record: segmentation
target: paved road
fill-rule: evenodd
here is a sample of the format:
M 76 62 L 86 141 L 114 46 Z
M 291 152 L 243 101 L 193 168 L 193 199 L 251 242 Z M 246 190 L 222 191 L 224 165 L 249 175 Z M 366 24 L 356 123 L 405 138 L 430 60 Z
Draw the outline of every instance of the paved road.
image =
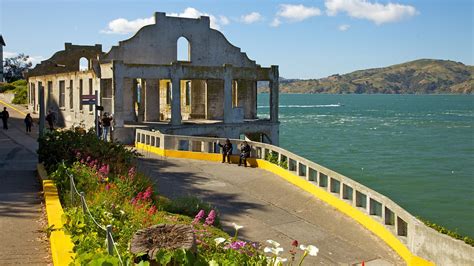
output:
M 232 165 L 203 161 L 165 158 L 148 153 L 142 152 L 146 157 L 139 160 L 139 169 L 152 177 L 156 184 L 158 191 L 167 197 L 174 198 L 186 195 L 194 195 L 216 206 L 219 210 L 224 228 L 228 232 L 233 234 L 232 222 L 245 226 L 239 234 L 246 240 L 263 241 L 272 239 L 281 243 L 287 252 L 292 240 L 296 239 L 302 244 L 314 244 L 320 249 L 319 255 L 315 258 L 309 258 L 306 265 L 352 265 L 365 261 L 367 265 L 401 265 L 405 264 L 398 255 L 370 232 L 347 217 L 305 191 L 288 183 L 279 177 L 260 169 L 245 168 Z
M 45 235 L 40 231 L 43 229 L 39 222 L 41 214 L 41 204 L 40 195 L 41 187 L 35 175 L 35 169 L 37 161 L 36 153 L 37 145 L 36 139 L 37 133 L 26 135 L 23 122 L 24 114 L 16 111 L 7 106 L 10 116 L 9 130 L 2 130 L 0 124 L 0 265 L 47 265 L 50 261 L 46 243 L 39 239 Z M 0 102 L 1 111 L 3 111 L 4 104 Z

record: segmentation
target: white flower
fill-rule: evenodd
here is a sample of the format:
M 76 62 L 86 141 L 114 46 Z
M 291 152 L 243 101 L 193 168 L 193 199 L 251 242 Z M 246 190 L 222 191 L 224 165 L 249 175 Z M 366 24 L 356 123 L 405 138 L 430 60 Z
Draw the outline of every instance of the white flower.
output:
M 274 255 L 279 255 L 279 253 L 284 251 L 284 249 L 280 247 L 274 248 L 269 247 L 265 247 L 264 250 L 264 252 L 269 253 L 276 254 Z
M 287 261 L 287 258 L 277 257 L 276 256 L 275 263 L 274 265 L 278 265 L 282 264 L 282 263 Z
M 211 260 L 210 262 L 209 260 L 209 266 L 219 266 L 219 265 L 215 260 Z
M 319 251 L 320 250 L 316 247 L 312 245 L 304 246 L 306 245 L 300 245 L 300 249 L 306 252 L 311 256 L 317 256 L 317 255 Z
M 221 237 L 217 238 L 216 238 L 213 240 L 217 243 L 215 244 L 218 245 L 226 241 L 226 239 Z
M 232 224 L 236 231 L 240 230 L 240 229 L 244 227 L 239 225 L 238 225 L 234 223 L 232 223 Z
M 121 210 L 120 209 L 120 214 L 123 215 L 125 215 L 125 211 Z
M 287 261 L 287 258 L 277 257 L 266 257 L 267 261 L 268 264 L 269 262 L 269 265 L 278 266 L 282 265 L 283 263 Z
M 266 242 L 270 244 L 274 247 L 275 247 L 275 248 L 280 246 L 280 243 L 277 242 L 273 240 L 267 240 Z

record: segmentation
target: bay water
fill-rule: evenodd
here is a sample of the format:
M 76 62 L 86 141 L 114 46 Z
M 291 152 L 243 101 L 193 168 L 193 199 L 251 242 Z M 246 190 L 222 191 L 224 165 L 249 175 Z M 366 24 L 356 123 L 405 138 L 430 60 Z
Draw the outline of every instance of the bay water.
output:
M 474 95 L 357 95 L 305 94 L 280 94 L 279 118 L 280 122 L 280 146 L 297 154 L 351 178 L 387 196 L 412 214 L 472 237 L 474 236 Z M 258 109 L 259 117 L 269 116 L 269 94 L 258 94 Z

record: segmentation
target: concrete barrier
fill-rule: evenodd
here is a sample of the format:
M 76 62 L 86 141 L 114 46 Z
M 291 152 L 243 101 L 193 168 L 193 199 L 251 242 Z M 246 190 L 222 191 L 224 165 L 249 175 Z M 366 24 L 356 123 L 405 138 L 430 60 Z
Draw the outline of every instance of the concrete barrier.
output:
M 311 193 L 353 219 L 371 231 L 393 249 L 410 265 L 431 265 L 435 263 L 439 265 L 474 265 L 474 248 L 461 241 L 442 234 L 427 226 L 415 217 L 385 196 L 353 180 L 334 171 L 276 146 L 264 143 L 247 141 L 252 148 L 251 157 L 248 161 L 252 167 L 258 167 L 271 172 L 283 178 L 289 182 Z M 223 143 L 226 139 L 173 135 L 169 135 L 140 129 L 136 129 L 135 143 L 136 149 L 168 157 L 215 161 L 220 161 L 221 157 L 217 143 Z M 231 142 L 236 148 L 243 140 L 232 139 Z M 264 160 L 269 157 L 273 157 L 274 163 Z M 232 157 L 233 162 L 238 161 L 238 155 Z
M 48 227 L 52 229 L 50 239 L 51 253 L 54 265 L 68 265 L 72 262 L 75 255 L 73 251 L 74 246 L 69 235 L 66 235 L 63 229 L 63 225 L 61 217 L 64 213 L 60 202 L 57 189 L 52 180 L 49 180 L 42 164 L 38 164 L 37 168 L 39 177 L 42 180 L 45 203 L 48 221 Z

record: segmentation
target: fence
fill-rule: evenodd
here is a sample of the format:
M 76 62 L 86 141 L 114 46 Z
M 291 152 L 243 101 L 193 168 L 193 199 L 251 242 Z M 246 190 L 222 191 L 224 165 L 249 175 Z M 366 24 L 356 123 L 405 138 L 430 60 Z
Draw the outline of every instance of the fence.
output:
M 106 233 L 106 239 L 108 254 L 112 256 L 114 255 L 114 248 L 121 265 L 125 265 L 124 264 L 112 235 L 112 225 L 108 225 L 104 227 L 104 226 L 99 224 L 93 216 L 87 204 L 85 197 L 85 193 L 77 190 L 73 175 L 70 174 L 66 167 L 66 174 L 68 175 L 70 182 L 70 194 L 71 202 L 73 205 L 75 200 L 74 196 L 78 196 L 80 197 L 83 213 L 88 215 L 95 225 Z
M 257 142 L 247 141 L 251 147 L 251 156 L 250 163 L 259 167 L 266 161 L 274 164 L 273 167 L 279 168 L 274 172 L 280 175 L 291 175 L 299 177 L 298 183 L 315 187 L 324 191 L 318 196 L 366 227 L 377 235 L 401 255 L 409 264 L 423 261 L 412 254 L 426 258 L 441 264 L 474 263 L 473 248 L 461 241 L 453 239 L 426 226 L 420 221 L 390 199 L 379 193 L 341 174 L 274 145 Z M 164 156 L 200 159 L 206 154 L 208 160 L 220 160 L 218 142 L 223 143 L 226 139 L 162 134 L 157 131 L 152 131 L 137 129 L 135 139 L 136 147 L 145 149 Z M 244 140 L 230 139 L 231 143 L 237 148 Z M 439 247 L 441 242 L 444 248 Z

